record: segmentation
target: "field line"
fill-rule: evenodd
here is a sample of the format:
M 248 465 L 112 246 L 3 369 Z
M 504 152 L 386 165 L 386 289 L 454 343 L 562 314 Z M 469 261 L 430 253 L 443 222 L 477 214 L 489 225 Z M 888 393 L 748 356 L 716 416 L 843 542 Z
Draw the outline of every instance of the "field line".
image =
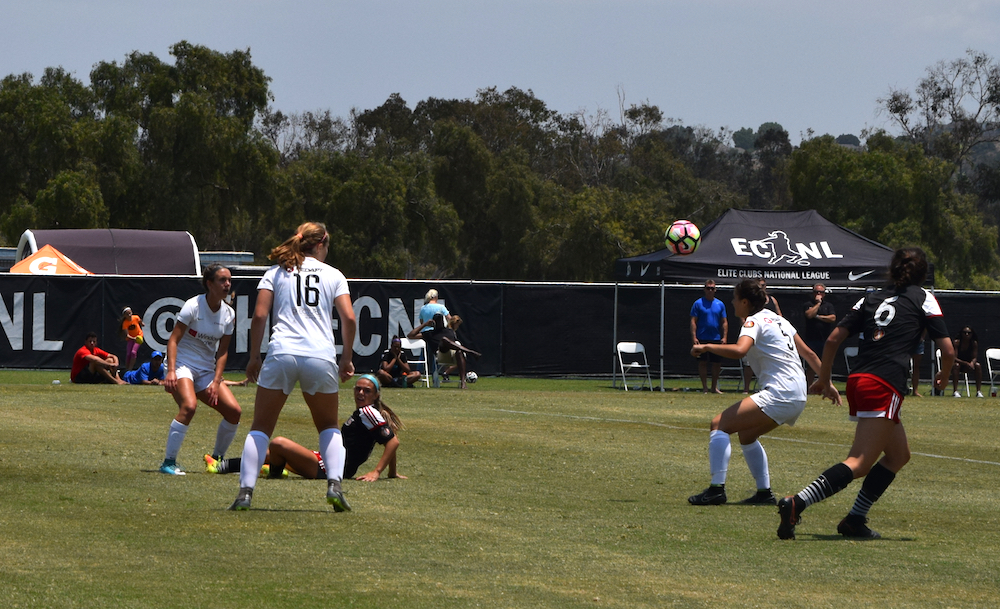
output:
M 705 432 L 706 428 L 694 428 L 670 425 L 656 422 L 621 419 L 542 412 L 531 412 L 506 409 L 492 409 L 498 412 L 526 415 L 576 419 L 577 420 L 589 420 L 602 422 L 636 424 L 652 426 L 676 430 Z M 970 463 L 1000 466 L 1000 462 L 988 461 L 917 452 L 911 452 L 912 455 L 936 459 L 950 460 Z M 845 448 L 850 448 L 849 444 L 817 442 L 793 438 L 788 438 L 773 436 L 767 436 L 768 441 L 781 441 L 822 446 L 833 446 Z

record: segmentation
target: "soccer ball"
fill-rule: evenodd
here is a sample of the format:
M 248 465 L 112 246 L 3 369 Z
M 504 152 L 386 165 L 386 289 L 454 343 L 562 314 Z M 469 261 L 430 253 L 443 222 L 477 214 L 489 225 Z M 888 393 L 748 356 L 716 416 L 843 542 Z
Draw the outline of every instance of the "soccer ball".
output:
M 478 379 L 478 377 L 477 373 L 473 371 L 470 371 L 466 373 L 466 382 L 472 384 L 470 383 L 475 383 Z
M 674 254 L 681 255 L 688 255 L 696 251 L 699 246 L 701 237 L 700 231 L 696 225 L 686 220 L 676 220 L 665 232 L 665 244 Z

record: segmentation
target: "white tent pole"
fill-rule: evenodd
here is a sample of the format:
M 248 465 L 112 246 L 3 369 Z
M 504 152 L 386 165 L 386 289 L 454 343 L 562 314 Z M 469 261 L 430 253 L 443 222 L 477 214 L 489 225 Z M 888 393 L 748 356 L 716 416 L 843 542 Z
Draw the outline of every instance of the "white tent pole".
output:
M 665 284 L 663 280 L 661 280 L 661 290 L 660 294 L 661 298 L 660 317 L 661 322 L 660 335 L 660 391 L 664 393 L 664 367 L 665 337 Z
M 617 370 L 615 366 L 615 361 L 617 353 L 617 331 L 618 309 L 618 281 L 615 282 L 614 303 L 614 307 L 613 340 L 614 351 L 612 355 L 612 388 L 616 389 Z

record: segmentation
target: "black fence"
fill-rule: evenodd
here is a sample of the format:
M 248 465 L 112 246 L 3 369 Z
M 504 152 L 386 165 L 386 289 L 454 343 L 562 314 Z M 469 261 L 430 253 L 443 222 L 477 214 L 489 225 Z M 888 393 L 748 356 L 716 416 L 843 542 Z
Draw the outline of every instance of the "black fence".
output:
M 350 286 L 359 328 L 355 346 L 355 367 L 361 371 L 374 369 L 392 337 L 405 334 L 414 326 L 425 292 L 434 286 L 449 309 L 465 320 L 458 333 L 460 341 L 484 354 L 471 367 L 482 375 L 543 376 L 611 376 L 614 364 L 616 286 L 612 284 L 544 284 L 488 282 L 442 282 L 351 280 Z M 69 369 L 74 354 L 90 330 L 98 333 L 101 348 L 122 355 L 125 341 L 118 336 L 120 310 L 127 305 L 144 320 L 146 342 L 138 356 L 143 362 L 154 349 L 163 351 L 182 303 L 202 290 L 197 277 L 91 277 L 0 275 L 0 368 Z M 658 376 L 661 358 L 661 289 L 659 285 L 617 285 L 617 340 L 643 342 Z M 663 367 L 667 376 L 692 376 L 697 368 L 690 355 L 689 313 L 692 302 L 703 294 L 699 286 L 667 286 L 663 291 Z M 977 331 L 982 361 L 987 347 L 1000 346 L 1000 312 L 996 293 L 938 293 L 950 332 L 967 324 Z M 233 283 L 237 326 L 227 366 L 235 371 L 246 367 L 250 325 L 258 277 L 235 277 Z M 779 301 L 785 317 L 801 328 L 808 289 L 772 291 Z M 829 298 L 841 316 L 861 297 L 861 293 L 831 290 Z M 924 378 L 929 378 L 933 350 L 922 365 Z M 729 305 L 731 291 L 722 286 L 717 296 Z M 740 324 L 730 320 L 730 339 L 737 337 Z M 836 362 L 835 373 L 844 374 L 843 361 Z

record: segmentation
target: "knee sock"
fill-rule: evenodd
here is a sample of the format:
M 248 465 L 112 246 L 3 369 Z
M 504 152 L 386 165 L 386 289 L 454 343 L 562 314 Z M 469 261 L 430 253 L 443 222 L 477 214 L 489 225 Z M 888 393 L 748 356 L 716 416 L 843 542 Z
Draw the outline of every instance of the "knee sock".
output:
M 212 456 L 220 460 L 225 454 L 235 437 L 238 427 L 238 423 L 230 423 L 224 419 L 220 423 L 217 429 L 217 434 Z
M 796 495 L 804 504 L 801 509 L 830 497 L 848 486 L 853 479 L 853 471 L 845 463 L 840 463 L 828 469 L 808 486 Z
M 855 502 L 849 514 L 866 518 L 869 510 L 893 481 L 897 475 L 880 463 L 876 463 L 871 469 L 864 480 Z
M 182 424 L 175 419 L 171 423 L 168 434 L 168 437 L 166 445 L 165 460 L 170 461 L 175 461 L 185 437 L 186 433 L 188 429 L 188 425 Z
M 269 443 L 269 436 L 261 431 L 254 430 L 249 433 L 245 441 L 244 448 L 241 459 L 240 483 L 240 487 L 254 488 L 262 465 L 265 460 Z M 241 466 L 246 463 L 246 467 Z
M 715 430 L 710 433 L 709 450 L 709 460 L 711 475 L 711 485 L 724 485 L 726 480 L 731 454 L 731 444 L 729 435 L 720 430 Z
M 753 443 L 741 446 L 745 460 L 751 473 L 755 480 L 756 484 L 758 490 L 770 489 L 770 484 L 768 462 L 767 456 L 765 451 L 759 440 L 755 440 Z
M 342 480 L 346 459 L 346 450 L 343 444 L 343 439 L 339 429 L 335 428 L 329 428 L 321 431 L 319 435 L 319 448 L 326 468 L 328 480 Z

